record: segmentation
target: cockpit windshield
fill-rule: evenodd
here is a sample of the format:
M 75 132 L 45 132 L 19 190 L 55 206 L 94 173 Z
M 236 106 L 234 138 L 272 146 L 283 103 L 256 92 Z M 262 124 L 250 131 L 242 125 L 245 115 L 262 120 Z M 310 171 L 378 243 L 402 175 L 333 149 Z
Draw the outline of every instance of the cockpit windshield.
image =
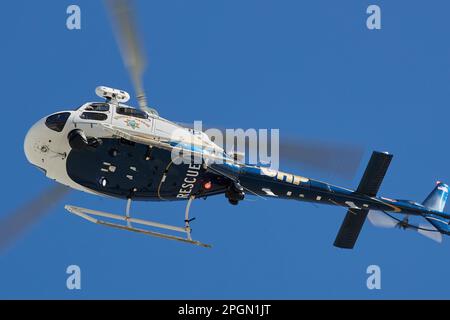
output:
M 54 131 L 58 132 L 62 132 L 63 129 L 67 121 L 70 116 L 70 112 L 64 112 L 62 113 L 58 113 L 50 116 L 46 118 L 45 124 L 48 128 Z

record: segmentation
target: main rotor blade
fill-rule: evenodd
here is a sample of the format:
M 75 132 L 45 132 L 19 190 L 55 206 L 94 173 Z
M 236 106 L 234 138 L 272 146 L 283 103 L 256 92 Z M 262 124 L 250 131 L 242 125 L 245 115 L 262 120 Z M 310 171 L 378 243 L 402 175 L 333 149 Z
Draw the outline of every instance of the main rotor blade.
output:
M 288 138 L 284 140 L 281 136 L 280 147 L 280 159 L 281 163 L 286 162 L 292 165 L 301 165 L 314 170 L 319 170 L 323 172 L 335 174 L 343 178 L 352 179 L 357 171 L 359 167 L 364 152 L 363 148 L 355 145 L 345 144 L 335 142 L 335 143 L 316 141 L 309 141 L 305 139 Z
M 11 214 L 1 219 L 0 220 L 0 253 L 4 251 L 15 240 L 20 236 L 40 218 L 44 216 L 50 209 L 54 205 L 64 197 L 71 189 L 59 184 L 57 184 L 41 193 L 39 196 L 25 204 Z
M 147 110 L 147 100 L 143 85 L 143 76 L 147 63 L 142 48 L 142 43 L 139 36 L 138 29 L 136 25 L 136 17 L 134 7 L 134 1 L 130 0 L 105 0 L 106 5 L 110 14 L 114 28 L 117 42 L 118 42 L 124 62 L 131 77 L 134 87 L 139 106 L 143 110 Z
M 288 164 L 292 166 L 300 166 L 325 173 L 332 174 L 348 179 L 352 179 L 359 168 L 360 163 L 364 152 L 364 148 L 354 145 L 338 143 L 330 143 L 281 136 L 279 143 L 279 158 L 281 165 Z M 226 128 L 203 125 L 202 129 L 210 138 L 220 131 L 223 138 L 223 143 L 218 143 L 223 147 L 227 145 L 226 134 Z M 268 150 L 273 150 L 269 141 L 258 141 L 259 147 Z M 178 125 L 190 129 L 196 129 L 192 123 L 177 122 Z M 247 138 L 245 141 L 245 151 L 248 152 L 249 144 Z M 228 152 L 231 150 L 224 149 Z

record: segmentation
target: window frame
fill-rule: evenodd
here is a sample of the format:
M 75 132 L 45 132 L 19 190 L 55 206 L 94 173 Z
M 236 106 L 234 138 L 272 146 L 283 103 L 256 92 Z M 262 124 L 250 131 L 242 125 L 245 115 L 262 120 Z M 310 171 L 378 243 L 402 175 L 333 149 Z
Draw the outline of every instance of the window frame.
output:
M 84 120 L 99 121 L 101 122 L 109 120 L 108 119 L 108 114 L 105 112 L 86 111 L 84 111 L 79 115 L 80 119 Z M 86 117 L 86 115 L 94 115 L 101 116 L 102 119 L 92 118 L 90 117 Z
M 101 102 L 97 102 L 99 103 L 92 103 L 86 106 L 83 111 L 92 112 L 110 112 L 111 106 L 109 103 Z M 102 106 L 106 106 L 107 108 L 106 110 L 96 109 L 94 108 L 96 107 L 100 107 Z M 93 108 L 92 110 L 89 108 Z
M 143 120 L 148 120 L 150 117 L 147 112 L 137 109 L 131 107 L 123 106 L 117 106 L 115 112 L 119 115 L 132 117 L 137 118 Z M 124 110 L 128 110 L 133 111 L 130 113 L 122 112 L 120 111 L 121 109 Z

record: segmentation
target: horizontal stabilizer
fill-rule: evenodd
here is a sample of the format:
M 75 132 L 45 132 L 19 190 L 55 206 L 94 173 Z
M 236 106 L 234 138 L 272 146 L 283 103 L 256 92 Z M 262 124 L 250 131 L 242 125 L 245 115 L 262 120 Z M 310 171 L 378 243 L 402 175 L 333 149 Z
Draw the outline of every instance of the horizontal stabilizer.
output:
M 389 154 L 380 152 L 373 152 L 373 153 L 356 192 L 364 194 L 373 197 L 377 194 L 393 156 Z M 369 211 L 365 209 L 349 209 L 336 238 L 334 244 L 337 247 L 347 249 L 352 249 L 356 242 L 363 226 Z
M 392 159 L 393 155 L 385 153 L 379 152 L 373 152 L 372 156 L 367 166 L 364 174 L 357 189 L 357 192 L 373 197 L 377 194 L 386 173 Z
M 333 245 L 340 248 L 348 249 L 352 249 L 354 246 L 365 221 L 369 211 L 365 209 L 361 210 L 355 209 L 350 209 L 347 213 L 345 218 L 341 226 L 337 236 Z

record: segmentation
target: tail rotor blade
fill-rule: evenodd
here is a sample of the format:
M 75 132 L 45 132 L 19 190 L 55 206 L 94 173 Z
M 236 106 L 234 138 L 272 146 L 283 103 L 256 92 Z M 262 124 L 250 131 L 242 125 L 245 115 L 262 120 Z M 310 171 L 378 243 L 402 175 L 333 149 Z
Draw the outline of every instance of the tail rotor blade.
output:
M 443 238 L 441 233 L 434 226 L 429 223 L 422 223 L 418 226 L 417 231 L 418 233 L 430 239 L 439 243 L 442 243 Z
M 368 214 L 367 218 L 374 226 L 382 228 L 395 228 L 399 222 L 394 219 L 390 217 L 382 212 L 370 210 Z
M 15 240 L 19 237 L 30 227 L 48 212 L 50 208 L 63 198 L 68 193 L 70 189 L 67 187 L 58 184 L 44 191 L 37 197 L 24 205 L 11 214 L 1 219 L 0 220 L 0 253 L 4 251 Z

